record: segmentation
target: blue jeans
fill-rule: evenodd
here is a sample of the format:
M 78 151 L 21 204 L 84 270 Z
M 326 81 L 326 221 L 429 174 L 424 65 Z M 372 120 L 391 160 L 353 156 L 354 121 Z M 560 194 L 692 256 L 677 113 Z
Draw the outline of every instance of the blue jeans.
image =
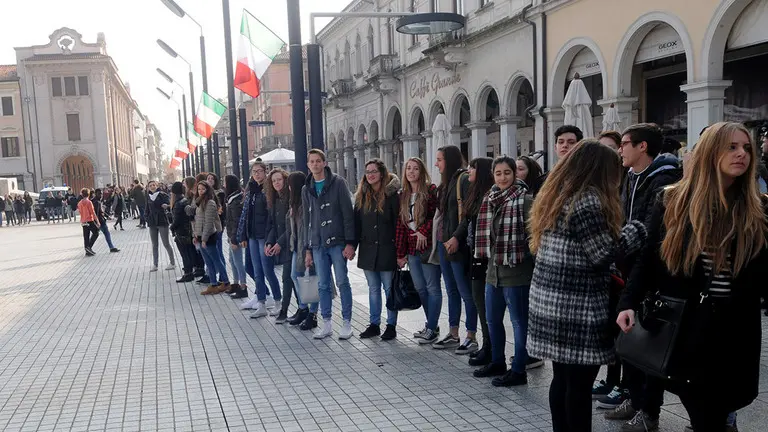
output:
M 431 264 L 423 264 L 418 256 L 408 255 L 407 258 L 409 268 L 414 285 L 418 292 L 425 315 L 427 329 L 436 330 L 441 312 L 442 304 L 442 292 L 440 282 L 440 266 Z
M 100 224 L 100 230 L 104 235 L 104 237 L 110 249 L 114 249 L 115 247 L 111 239 L 111 235 L 107 225 L 106 221 L 103 221 L 105 222 Z
M 247 277 L 245 267 L 244 257 L 244 253 L 245 249 L 237 245 L 236 249 L 232 249 L 232 246 L 230 245 L 229 257 L 229 261 L 232 268 L 233 274 L 233 282 L 236 283 L 245 285 L 247 282 Z
M 256 294 L 258 301 L 263 302 L 266 300 L 267 288 L 267 281 L 271 289 L 273 300 L 278 301 L 282 299 L 282 295 L 280 285 L 275 272 L 275 265 L 272 257 L 267 257 L 264 253 L 265 239 L 248 239 L 252 264 L 254 269 L 254 273 L 256 286 Z
M 449 324 L 451 328 L 459 327 L 461 313 L 461 302 L 463 300 L 466 311 L 466 317 L 465 324 L 467 332 L 476 332 L 478 313 L 472 297 L 471 287 L 469 283 L 468 276 L 463 262 L 457 261 L 448 261 L 447 254 L 442 242 L 438 242 L 438 251 L 440 259 L 440 265 L 448 299 Z
M 393 271 L 383 271 L 379 272 L 375 271 L 364 270 L 369 290 L 369 298 L 370 324 L 376 325 L 380 325 L 382 308 L 382 297 L 381 292 L 383 288 L 387 297 L 389 295 L 392 285 Z M 387 309 L 387 325 L 396 325 L 398 312 L 394 310 Z
M 342 254 L 344 247 L 340 245 L 327 248 L 325 247 L 316 247 L 312 249 L 313 260 L 319 276 L 319 290 L 321 315 L 324 320 L 331 320 L 332 316 L 332 305 L 331 266 L 333 269 L 340 294 L 342 306 L 342 319 L 350 322 L 352 314 L 352 294 L 347 271 L 347 260 Z
M 220 283 L 229 283 L 229 282 L 224 261 L 220 257 L 218 247 L 215 245 L 206 245 L 206 247 L 200 246 L 200 250 L 204 260 L 207 274 L 210 280 L 210 285 L 217 285 Z M 217 280 L 217 273 L 219 277 Z
M 485 299 L 486 305 L 486 314 L 490 335 L 492 351 L 492 362 L 498 364 L 505 364 L 505 353 L 506 335 L 503 321 L 505 312 L 505 308 L 509 309 L 510 317 L 514 332 L 514 358 L 510 369 L 517 373 L 525 373 L 528 356 L 526 346 L 529 304 L 529 286 L 495 287 L 486 283 Z
M 291 273 L 291 277 L 294 283 L 294 287 L 296 288 L 296 294 L 298 306 L 299 309 L 303 309 L 307 308 L 307 304 L 301 302 L 301 300 L 298 295 L 298 288 L 299 286 L 298 281 L 299 273 L 296 269 L 296 263 L 299 258 L 299 252 L 294 251 L 292 255 L 292 259 L 291 264 L 292 268 Z M 318 307 L 318 303 L 309 303 L 309 313 L 317 313 Z M 301 276 L 305 275 L 301 272 Z
M 221 261 L 225 263 L 226 265 L 226 259 L 224 255 L 224 250 L 223 241 L 224 231 L 217 236 L 217 246 Z M 245 279 L 242 280 L 245 281 Z
M 728 426 L 737 427 L 737 412 L 733 412 L 729 413 L 727 420 L 727 424 Z
M 143 206 L 138 206 L 139 216 L 140 220 L 139 221 L 141 226 L 146 226 L 145 211 L 145 207 Z

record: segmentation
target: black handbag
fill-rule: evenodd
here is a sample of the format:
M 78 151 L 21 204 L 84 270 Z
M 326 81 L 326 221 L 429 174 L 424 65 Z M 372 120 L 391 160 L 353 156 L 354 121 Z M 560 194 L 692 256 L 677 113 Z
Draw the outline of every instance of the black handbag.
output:
M 390 310 L 400 311 L 405 310 L 414 310 L 418 309 L 422 306 L 418 291 L 416 290 L 409 270 L 401 270 L 399 269 L 393 272 L 393 278 L 386 302 L 386 308 Z
M 688 347 L 696 346 L 696 343 L 681 336 L 685 334 L 695 339 L 702 329 L 698 328 L 704 314 L 712 310 L 711 303 L 707 301 L 709 288 L 714 276 L 714 271 L 711 271 L 703 290 L 699 295 L 701 301 L 697 304 L 691 300 L 662 295 L 658 292 L 647 297 L 643 302 L 641 310 L 637 312 L 635 326 L 627 333 L 621 332 L 616 342 L 616 353 L 624 361 L 639 369 L 648 375 L 670 380 L 688 381 L 693 370 L 685 367 Z

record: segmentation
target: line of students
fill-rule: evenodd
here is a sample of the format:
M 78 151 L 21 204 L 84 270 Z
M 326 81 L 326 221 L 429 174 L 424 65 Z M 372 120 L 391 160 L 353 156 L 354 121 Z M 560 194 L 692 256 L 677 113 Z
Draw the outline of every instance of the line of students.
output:
M 550 173 L 537 177 L 537 166 L 526 158 L 474 159 L 466 171 L 458 147 L 440 148 L 436 160 L 442 178 L 438 187 L 432 184 L 421 159 L 407 159 L 402 180 L 394 177 L 378 159 L 369 160 L 353 198 L 344 179 L 331 172 L 320 149 L 308 153 L 309 176 L 276 170 L 268 174 L 260 161 L 253 165 L 240 216 L 225 219 L 235 261 L 245 249 L 257 293 L 240 307 L 253 310 L 252 319 L 275 314 L 277 323 L 288 322 L 307 330 L 319 327 L 313 336 L 318 339 L 332 336 L 332 298 L 337 286 L 342 304 L 340 339 L 351 338 L 352 297 L 346 266 L 359 252 L 358 267 L 364 270 L 369 287 L 370 321 L 360 338 L 380 337 L 385 340 L 396 338 L 397 311 L 388 311 L 385 331 L 381 332 L 382 289 L 388 293 L 393 271 L 408 265 L 424 307 L 425 327 L 413 335 L 421 344 L 469 355 L 477 377 L 497 377 L 491 382 L 499 387 L 527 383 L 526 370 L 552 360 L 554 374 L 550 389 L 550 405 L 554 431 L 591 430 L 593 384 L 601 365 L 616 363 L 613 345 L 617 327 L 630 332 L 636 310 L 648 289 L 673 290 L 678 296 L 698 296 L 706 272 L 714 272 L 731 287 L 716 306 L 723 313 L 710 316 L 714 343 L 725 345 L 730 337 L 740 340 L 737 357 L 730 348 L 715 356 L 696 345 L 688 360 L 696 374 L 686 386 L 650 378 L 624 364 L 627 402 L 617 405 L 614 418 L 626 420 L 622 431 L 657 430 L 661 394 L 666 389 L 679 393 L 697 431 L 725 431 L 727 414 L 749 404 L 756 397 L 760 336 L 758 280 L 766 276 L 766 218 L 755 181 L 757 155 L 743 126 L 719 122 L 703 135 L 680 182 L 679 164 L 660 152 L 664 140 L 656 125 L 638 125 L 628 128 L 611 147 L 592 139 L 583 140 L 579 129 L 568 125 L 556 131 L 558 162 Z M 224 229 L 213 216 L 222 204 L 198 181 L 194 235 L 201 247 L 213 247 L 212 235 L 220 236 Z M 287 317 L 288 300 L 278 309 L 273 303 L 289 296 L 305 270 L 319 275 L 320 304 L 300 304 L 295 316 Z M 508 371 L 505 358 L 504 309 L 509 309 L 516 349 Z M 441 339 L 438 321 L 442 306 L 441 275 L 446 286 L 449 332 Z M 216 282 L 212 269 L 218 269 L 220 283 L 214 291 L 232 290 L 212 251 L 208 251 L 209 277 Z M 233 179 L 225 200 L 236 207 L 241 192 Z M 483 346 L 480 350 L 476 338 L 478 315 L 483 327 Z M 284 263 L 282 293 L 273 268 Z M 466 312 L 464 338 L 458 337 L 462 305 Z M 615 290 L 616 275 L 627 280 L 626 290 Z M 599 388 L 617 384 L 615 366 L 608 381 Z M 736 380 L 719 371 L 739 372 Z M 267 299 L 267 282 L 273 298 Z

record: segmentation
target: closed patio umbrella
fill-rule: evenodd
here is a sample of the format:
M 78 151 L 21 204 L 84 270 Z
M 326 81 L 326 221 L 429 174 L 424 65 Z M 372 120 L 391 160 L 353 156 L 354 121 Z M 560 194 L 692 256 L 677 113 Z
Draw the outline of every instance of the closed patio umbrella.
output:
M 431 160 L 425 161 L 431 171 L 432 182 L 440 183 L 439 173 L 436 167 L 434 167 L 434 160 L 436 156 L 437 149 L 453 144 L 450 139 L 451 124 L 444 113 L 439 113 L 436 117 L 432 129 L 432 137 L 433 151 L 428 154 L 429 159 Z
M 565 112 L 564 124 L 577 126 L 583 133 L 584 137 L 593 137 L 594 133 L 593 120 L 589 109 L 592 105 L 592 101 L 584 84 L 577 73 L 570 84 L 565 96 L 562 106 Z
M 603 127 L 603 131 L 621 131 L 620 126 L 621 120 L 618 114 L 618 112 L 613 103 L 611 103 L 609 108 L 605 112 L 603 115 L 603 122 L 602 120 Z

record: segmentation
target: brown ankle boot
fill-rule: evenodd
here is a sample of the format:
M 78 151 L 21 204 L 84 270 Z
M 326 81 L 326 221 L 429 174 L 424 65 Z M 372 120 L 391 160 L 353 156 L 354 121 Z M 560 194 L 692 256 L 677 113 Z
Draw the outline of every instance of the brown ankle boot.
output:
M 220 293 L 227 292 L 230 288 L 230 284 L 227 282 L 223 282 L 216 286 L 216 292 L 214 293 L 218 294 Z
M 209 295 L 216 294 L 219 292 L 218 289 L 219 285 L 211 285 L 201 292 L 201 295 Z

